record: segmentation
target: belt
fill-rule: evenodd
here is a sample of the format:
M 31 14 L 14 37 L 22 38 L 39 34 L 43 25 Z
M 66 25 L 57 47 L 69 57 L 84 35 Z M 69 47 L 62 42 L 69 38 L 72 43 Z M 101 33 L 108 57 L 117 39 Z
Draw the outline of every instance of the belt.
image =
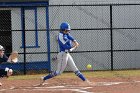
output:
M 61 51 L 59 52 L 70 53 L 67 51 Z
M 60 52 L 68 53 L 70 52 L 61 51 Z
M 66 52 L 64 53 L 68 53 L 70 52 Z

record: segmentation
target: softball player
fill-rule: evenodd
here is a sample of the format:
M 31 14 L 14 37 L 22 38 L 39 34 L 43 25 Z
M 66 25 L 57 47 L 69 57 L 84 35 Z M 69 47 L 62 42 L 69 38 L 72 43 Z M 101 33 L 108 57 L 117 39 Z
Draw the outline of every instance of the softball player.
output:
M 8 68 L 9 67 L 4 68 L 0 67 L 0 78 L 4 77 L 8 77 L 12 75 L 13 74 L 13 70 Z M 2 62 L 6 62 L 10 59 L 4 54 L 4 47 L 0 45 L 0 64 L 4 63 Z M 1 87 L 2 83 L 0 83 L 0 85 Z
M 86 79 L 83 75 L 78 69 L 75 64 L 72 57 L 69 52 L 78 47 L 79 45 L 77 41 L 71 36 L 69 32 L 71 29 L 70 30 L 70 25 L 67 23 L 65 22 L 61 24 L 60 27 L 60 33 L 58 35 L 58 42 L 60 50 L 60 51 L 57 56 L 58 63 L 57 68 L 57 70 L 44 77 L 41 78 L 41 86 L 45 81 L 46 80 L 47 80 L 51 78 L 61 74 L 65 69 L 67 65 L 70 66 L 71 70 L 73 70 L 73 71 L 81 80 L 86 81 Z

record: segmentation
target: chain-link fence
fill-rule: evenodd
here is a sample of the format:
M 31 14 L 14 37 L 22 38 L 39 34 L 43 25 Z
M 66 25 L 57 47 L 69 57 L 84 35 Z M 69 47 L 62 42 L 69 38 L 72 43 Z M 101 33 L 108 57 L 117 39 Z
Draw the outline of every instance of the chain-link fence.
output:
M 41 2 L 21 3 L 23 2 L 19 3 L 13 2 L 15 3 L 0 3 L 0 45 L 4 46 L 6 55 L 9 56 L 12 51 L 18 51 L 19 53 L 18 63 L 13 64 L 5 63 L 0 65 L 3 67 L 8 67 L 13 69 L 16 75 L 17 74 L 21 74 L 36 73 L 40 73 L 50 71 L 50 49 L 49 38 L 48 23 L 48 2 Z
M 21 3 L 17 4 L 5 5 L 0 5 L 0 44 L 4 46 L 6 55 L 9 56 L 10 53 L 15 50 L 19 52 L 19 62 L 15 64 L 4 64 L 1 66 L 7 66 L 14 69 L 18 73 L 25 73 L 23 74 L 38 72 L 46 71 L 55 70 L 57 65 L 56 56 L 59 51 L 59 48 L 57 42 L 57 36 L 59 32 L 59 26 L 62 22 L 66 22 L 70 23 L 71 27 L 71 33 L 80 44 L 79 48 L 72 52 L 71 54 L 79 70 L 87 70 L 86 65 L 89 64 L 93 65 L 93 70 L 102 70 L 125 69 L 140 69 L 140 62 L 139 64 L 140 57 L 140 45 L 139 40 L 140 30 L 139 26 L 140 18 L 139 20 L 140 12 L 140 4 L 109 4 L 75 5 L 77 4 L 69 5 L 49 5 L 43 2 L 44 3 L 33 3 L 29 4 L 27 3 L 23 4 Z M 66 70 L 71 70 L 68 66 Z
M 71 53 L 73 57 L 76 64 L 80 70 L 87 70 L 86 65 L 88 64 L 92 64 L 93 66 L 93 70 L 103 70 L 124 69 L 139 69 L 140 67 L 140 62 L 139 64 L 140 57 L 139 53 L 140 49 L 140 42 L 139 38 L 140 30 L 139 26 L 140 20 L 139 15 L 140 17 L 140 4 L 103 4 L 79 5 L 73 4 L 71 5 L 50 5 L 49 8 L 50 23 L 51 46 L 52 67 L 55 71 L 56 65 L 56 60 L 54 60 L 58 51 L 59 51 L 55 41 L 53 41 L 58 32 L 59 26 L 62 22 L 66 22 L 70 23 L 72 29 L 71 33 L 80 44 L 80 47 L 73 52 Z M 68 66 L 67 70 L 69 71 L 70 69 Z

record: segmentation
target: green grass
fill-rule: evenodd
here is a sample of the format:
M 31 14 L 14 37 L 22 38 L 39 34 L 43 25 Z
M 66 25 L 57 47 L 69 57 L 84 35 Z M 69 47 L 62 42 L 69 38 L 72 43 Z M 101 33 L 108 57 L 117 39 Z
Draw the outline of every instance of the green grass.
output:
M 81 72 L 86 76 L 84 77 L 91 78 L 93 77 L 94 78 L 105 78 L 120 77 L 129 77 L 136 76 L 140 76 L 140 70 L 123 70 L 121 71 L 93 71 Z M 44 76 L 47 74 L 39 74 L 35 75 L 18 75 L 12 76 L 9 78 L 7 79 L 12 80 L 21 80 L 34 79 L 38 79 L 42 76 Z M 57 78 L 77 78 L 73 72 L 66 72 L 61 75 L 56 77 Z
M 119 77 L 125 77 L 136 76 L 140 76 L 140 70 L 122 70 L 118 71 L 102 71 L 88 72 L 83 73 L 88 77 L 92 77 L 105 78 Z

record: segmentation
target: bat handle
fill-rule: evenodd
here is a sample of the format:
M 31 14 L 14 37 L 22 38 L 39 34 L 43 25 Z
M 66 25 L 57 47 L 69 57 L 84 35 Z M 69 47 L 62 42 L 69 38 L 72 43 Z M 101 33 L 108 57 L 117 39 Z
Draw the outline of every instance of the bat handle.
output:
M 75 47 L 74 47 L 70 49 L 70 52 L 74 50 L 75 49 L 77 48 Z

